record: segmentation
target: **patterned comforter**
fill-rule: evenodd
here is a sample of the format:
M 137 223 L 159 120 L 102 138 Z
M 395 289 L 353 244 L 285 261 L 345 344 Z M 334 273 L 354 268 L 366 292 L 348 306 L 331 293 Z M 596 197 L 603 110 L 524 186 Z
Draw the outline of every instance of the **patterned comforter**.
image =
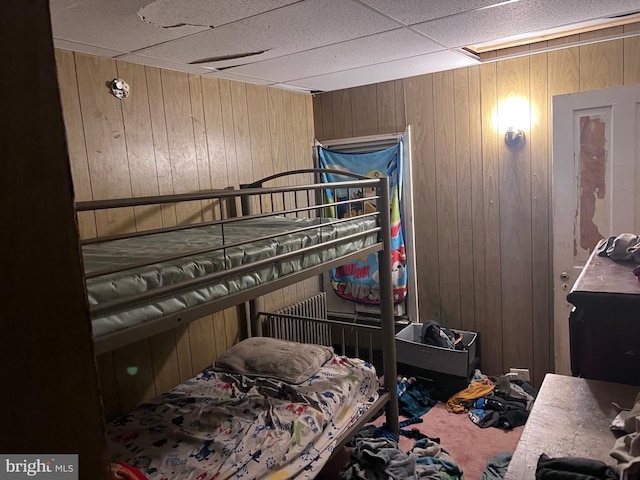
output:
M 334 355 L 316 374 L 300 385 L 290 385 L 274 379 L 253 378 L 208 370 L 152 401 L 141 405 L 137 410 L 107 425 L 107 437 L 112 460 L 125 462 L 140 469 L 151 480 L 206 480 L 235 478 L 256 479 L 314 478 L 330 456 L 339 434 L 351 425 L 378 397 L 378 380 L 373 366 L 361 360 Z

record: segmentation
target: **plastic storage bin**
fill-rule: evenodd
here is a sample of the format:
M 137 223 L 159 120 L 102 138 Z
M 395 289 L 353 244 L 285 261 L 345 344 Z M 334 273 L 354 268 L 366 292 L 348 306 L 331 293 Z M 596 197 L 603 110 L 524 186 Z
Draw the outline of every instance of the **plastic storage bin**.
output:
M 423 369 L 461 377 L 467 377 L 471 365 L 476 358 L 477 333 L 473 332 L 451 329 L 455 332 L 462 333 L 463 337 L 461 342 L 465 349 L 456 350 L 423 344 L 421 338 L 422 323 L 411 323 L 396 334 L 397 362 Z

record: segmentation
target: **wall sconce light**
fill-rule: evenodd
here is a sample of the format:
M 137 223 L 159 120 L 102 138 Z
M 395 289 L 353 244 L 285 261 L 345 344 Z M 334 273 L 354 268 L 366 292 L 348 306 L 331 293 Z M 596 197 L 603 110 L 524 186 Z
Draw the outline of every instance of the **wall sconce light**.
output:
M 536 114 L 535 110 L 531 105 L 528 99 L 516 96 L 512 96 L 501 101 L 494 112 L 494 127 L 499 134 L 504 133 L 504 141 L 508 148 L 512 150 L 516 150 L 522 148 L 526 142 L 525 131 L 531 128 L 536 122 Z
M 525 141 L 525 135 L 523 131 L 519 129 L 515 129 L 515 128 L 511 126 L 507 128 L 505 135 L 505 141 L 506 145 L 510 148 L 520 148 L 524 145 Z

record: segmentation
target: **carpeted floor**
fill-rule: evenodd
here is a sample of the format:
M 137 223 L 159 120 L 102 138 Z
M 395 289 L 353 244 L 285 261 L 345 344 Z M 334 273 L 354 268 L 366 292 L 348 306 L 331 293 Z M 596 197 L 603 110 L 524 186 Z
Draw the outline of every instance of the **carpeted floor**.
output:
M 524 425 L 508 431 L 499 428 L 491 427 L 482 429 L 476 425 L 469 419 L 468 414 L 456 414 L 447 412 L 446 403 L 438 402 L 434 407 L 422 417 L 423 422 L 405 427 L 409 429 L 416 428 L 431 438 L 435 437 L 440 438 L 440 445 L 451 455 L 463 472 L 466 480 L 479 480 L 487 463 L 497 454 L 501 452 L 513 452 L 522 432 Z M 413 447 L 415 440 L 401 436 L 399 443 L 400 449 L 406 452 Z M 384 421 L 384 417 L 380 417 L 375 423 L 380 426 Z
M 406 431 L 416 428 L 422 433 L 432 438 L 440 438 L 440 444 L 451 456 L 463 472 L 465 480 L 480 480 L 486 465 L 497 454 L 503 452 L 513 453 L 525 426 L 517 427 L 508 431 L 492 427 L 483 429 L 474 424 L 469 418 L 467 414 L 456 414 L 447 412 L 446 403 L 438 402 L 431 410 L 421 417 L 424 422 L 406 426 Z M 346 465 L 349 461 L 349 452 L 345 451 L 336 456 L 333 462 L 317 478 L 321 480 L 333 480 L 338 478 L 338 465 Z M 407 453 L 414 446 L 415 440 L 401 435 L 398 448 Z M 385 417 L 381 416 L 373 423 L 377 426 L 381 426 L 385 422 Z M 406 419 L 401 417 L 401 421 Z

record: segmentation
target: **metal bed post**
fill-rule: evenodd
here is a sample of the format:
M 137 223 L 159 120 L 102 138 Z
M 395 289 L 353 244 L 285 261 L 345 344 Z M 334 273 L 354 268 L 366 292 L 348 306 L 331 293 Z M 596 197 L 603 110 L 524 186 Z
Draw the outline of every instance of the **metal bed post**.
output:
M 387 421 L 387 426 L 394 434 L 399 434 L 397 378 L 395 331 L 395 324 L 392 277 L 391 272 L 391 241 L 390 234 L 391 230 L 390 205 L 389 178 L 382 176 L 378 194 L 380 198 L 378 208 L 380 216 L 380 224 L 383 249 L 378 252 L 378 259 L 380 274 L 380 293 L 381 327 L 384 356 L 383 364 L 384 374 L 384 385 L 390 396 L 386 411 Z
M 244 303 L 243 306 L 245 320 L 247 327 L 247 333 L 249 337 L 256 336 L 263 337 L 262 324 L 260 320 L 258 312 L 263 311 L 263 300 L 261 296 L 259 296 L 251 299 Z M 244 216 L 253 214 L 252 200 L 250 195 L 246 194 L 242 194 L 240 198 L 242 212 L 240 213 Z M 244 184 L 240 184 L 240 190 L 250 188 L 250 185 Z

